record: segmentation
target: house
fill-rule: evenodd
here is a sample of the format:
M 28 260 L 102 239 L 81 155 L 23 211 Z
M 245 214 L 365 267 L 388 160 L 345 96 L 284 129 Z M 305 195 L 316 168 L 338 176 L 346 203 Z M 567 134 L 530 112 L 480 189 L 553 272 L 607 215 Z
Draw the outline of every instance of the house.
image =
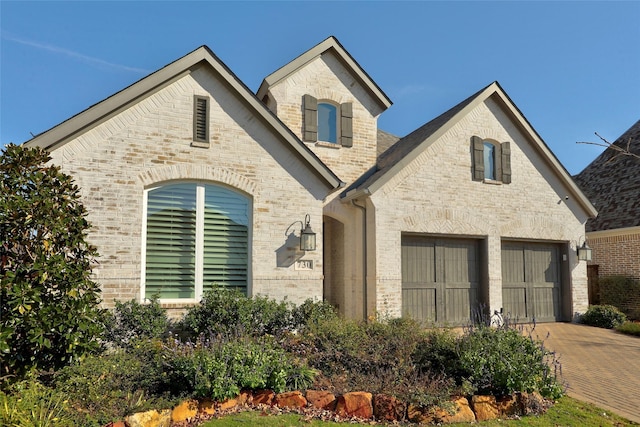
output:
M 593 257 L 589 264 L 595 276 L 622 276 L 640 278 L 640 121 L 638 121 L 619 137 L 613 144 L 613 148 L 608 148 L 574 178 L 576 182 L 593 203 L 600 213 L 597 217 L 589 220 L 586 225 L 586 238 L 593 251 Z M 636 156 L 622 155 L 615 147 L 627 150 Z
M 451 324 L 464 324 L 478 307 L 504 311 L 521 320 L 555 321 L 569 320 L 587 308 L 587 265 L 576 258 L 576 246 L 587 220 L 597 212 L 534 129 L 496 81 L 400 139 L 377 128 L 377 119 L 393 103 L 334 36 L 328 38 L 266 77 L 255 94 L 205 45 L 27 142 L 50 150 L 54 162 L 76 178 L 93 226 L 90 237 L 102 256 L 93 274 L 102 287 L 104 304 L 159 295 L 164 308 L 177 311 L 197 302 L 202 292 L 214 284 L 299 303 L 309 298 L 328 300 L 346 317 L 363 318 L 379 313 Z M 301 250 L 301 233 L 315 238 L 315 250 Z

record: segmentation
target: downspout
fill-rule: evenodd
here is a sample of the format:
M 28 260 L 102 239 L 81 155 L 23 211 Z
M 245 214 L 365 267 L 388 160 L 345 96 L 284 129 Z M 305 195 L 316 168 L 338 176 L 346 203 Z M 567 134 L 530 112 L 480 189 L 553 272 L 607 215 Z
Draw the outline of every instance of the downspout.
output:
M 352 199 L 351 204 L 355 207 L 359 208 L 362 212 L 363 216 L 363 236 L 362 238 L 363 256 L 363 315 L 365 322 L 367 319 L 368 304 L 367 279 L 368 268 L 367 259 L 367 225 L 366 210 L 366 206 L 356 204 L 356 200 Z

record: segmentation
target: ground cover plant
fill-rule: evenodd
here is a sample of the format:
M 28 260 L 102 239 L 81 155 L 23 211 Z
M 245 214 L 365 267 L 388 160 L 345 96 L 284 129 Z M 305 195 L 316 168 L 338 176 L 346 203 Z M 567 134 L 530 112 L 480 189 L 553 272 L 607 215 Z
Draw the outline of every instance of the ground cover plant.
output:
M 635 336 L 640 337 L 640 322 L 635 322 L 627 321 L 622 324 L 616 327 L 615 328 L 616 331 L 623 334 Z

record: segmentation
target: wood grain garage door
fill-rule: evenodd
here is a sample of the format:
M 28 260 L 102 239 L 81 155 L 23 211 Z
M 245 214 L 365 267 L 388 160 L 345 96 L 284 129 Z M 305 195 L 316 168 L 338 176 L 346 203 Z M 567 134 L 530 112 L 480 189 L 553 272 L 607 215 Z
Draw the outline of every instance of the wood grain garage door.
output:
M 439 238 L 406 235 L 402 239 L 402 297 L 403 315 L 422 321 L 458 325 L 468 323 L 471 317 L 471 310 L 478 308 L 479 266 L 479 241 L 472 239 Z
M 561 246 L 557 244 L 547 243 L 517 242 L 502 242 L 502 251 L 503 305 L 505 313 L 509 314 L 512 319 L 519 321 L 530 321 L 534 319 L 539 322 L 552 322 L 561 320 Z

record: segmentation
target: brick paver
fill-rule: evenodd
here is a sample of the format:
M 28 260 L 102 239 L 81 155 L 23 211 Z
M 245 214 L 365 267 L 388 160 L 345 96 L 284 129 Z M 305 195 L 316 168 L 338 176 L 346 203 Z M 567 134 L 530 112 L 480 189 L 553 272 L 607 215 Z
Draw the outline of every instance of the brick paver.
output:
M 611 330 L 577 324 L 559 323 L 538 324 L 534 329 L 534 336 L 544 340 L 545 346 L 558 354 L 562 367 L 563 378 L 568 384 L 568 395 L 579 400 L 592 403 L 635 422 L 640 422 L 640 338 L 619 334 Z

